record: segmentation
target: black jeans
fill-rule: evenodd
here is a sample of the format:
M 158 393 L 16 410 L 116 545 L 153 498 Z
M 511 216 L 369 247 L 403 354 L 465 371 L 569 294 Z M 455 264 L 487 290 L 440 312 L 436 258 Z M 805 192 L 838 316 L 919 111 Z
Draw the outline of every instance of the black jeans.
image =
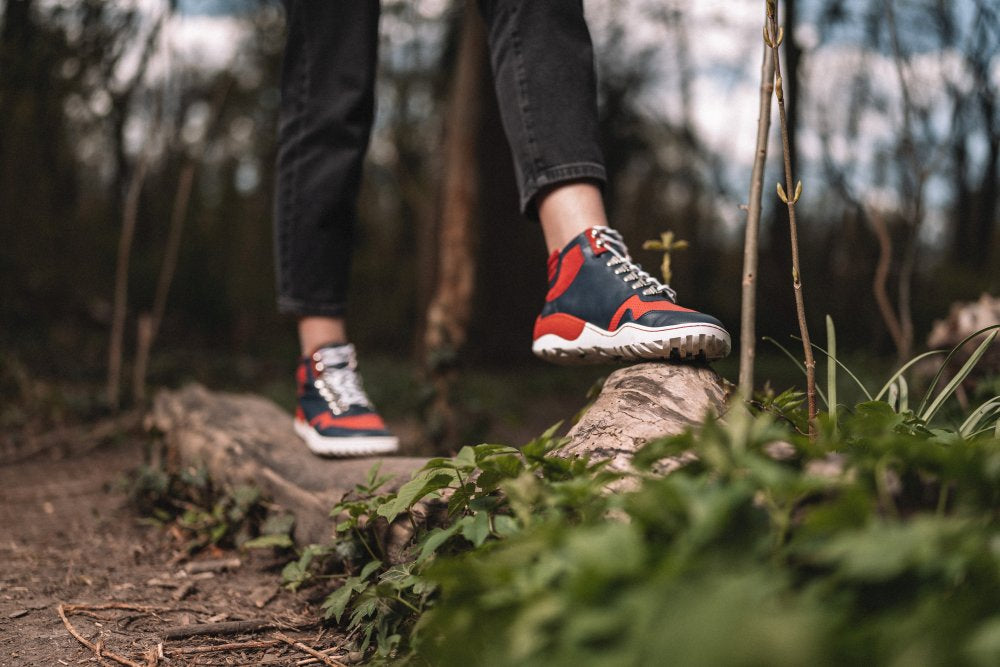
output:
M 361 171 L 374 116 L 374 91 L 380 6 L 378 0 L 286 0 L 288 33 L 282 77 L 275 225 L 279 309 L 289 314 L 339 316 L 344 314 Z M 596 87 L 591 39 L 583 15 L 582 0 L 478 0 L 487 27 L 492 66 L 503 125 L 512 149 L 522 211 L 529 212 L 539 190 L 560 182 L 587 179 L 604 182 L 605 172 L 597 137 Z

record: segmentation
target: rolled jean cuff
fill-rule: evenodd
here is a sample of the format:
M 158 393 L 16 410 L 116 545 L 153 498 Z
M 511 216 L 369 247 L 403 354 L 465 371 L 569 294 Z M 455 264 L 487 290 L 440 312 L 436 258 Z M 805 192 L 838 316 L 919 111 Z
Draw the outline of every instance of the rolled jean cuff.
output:
M 343 317 L 346 313 L 346 304 L 340 303 L 334 304 L 316 303 L 294 299 L 289 297 L 279 296 L 277 302 L 279 313 L 301 317 Z
M 605 168 L 602 164 L 594 162 L 578 162 L 551 167 L 535 174 L 522 184 L 520 203 L 522 213 L 532 219 L 537 219 L 537 204 L 535 200 L 540 191 L 560 183 L 581 180 L 593 180 L 598 182 L 602 188 L 607 180 Z

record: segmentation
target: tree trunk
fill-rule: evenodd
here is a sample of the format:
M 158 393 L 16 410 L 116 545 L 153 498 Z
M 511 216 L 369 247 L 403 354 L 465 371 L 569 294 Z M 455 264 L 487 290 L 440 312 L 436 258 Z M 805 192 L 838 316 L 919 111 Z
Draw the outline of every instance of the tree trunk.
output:
M 485 61 L 485 31 L 482 21 L 471 2 L 466 2 L 457 63 L 448 108 L 444 151 L 445 167 L 441 203 L 442 211 L 438 236 L 438 267 L 434 293 L 428 309 L 425 337 L 425 360 L 435 394 L 427 421 L 431 426 L 431 439 L 438 448 L 456 444 L 457 426 L 451 394 L 455 379 L 455 364 L 458 352 L 464 343 L 470 315 L 475 273 L 473 220 L 478 200 L 478 174 L 476 152 L 483 88 L 482 73 Z

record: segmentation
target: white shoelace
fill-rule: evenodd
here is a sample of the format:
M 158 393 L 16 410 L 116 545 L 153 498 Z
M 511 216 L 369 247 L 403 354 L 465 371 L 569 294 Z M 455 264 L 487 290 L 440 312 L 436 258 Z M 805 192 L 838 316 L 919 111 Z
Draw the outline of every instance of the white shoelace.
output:
M 336 415 L 346 411 L 352 406 L 371 408 L 371 404 L 363 388 L 360 376 L 356 371 L 357 363 L 353 345 L 348 344 L 342 346 L 320 349 L 314 356 L 319 372 L 315 385 L 317 389 Z
M 619 232 L 609 227 L 593 227 L 590 232 L 598 247 L 605 247 L 613 256 L 606 264 L 610 267 L 619 267 L 613 272 L 621 277 L 624 282 L 631 283 L 633 289 L 642 289 L 642 295 L 653 295 L 659 293 L 666 295 L 669 300 L 676 303 L 677 293 L 668 285 L 664 284 L 644 270 L 631 258 L 623 239 Z

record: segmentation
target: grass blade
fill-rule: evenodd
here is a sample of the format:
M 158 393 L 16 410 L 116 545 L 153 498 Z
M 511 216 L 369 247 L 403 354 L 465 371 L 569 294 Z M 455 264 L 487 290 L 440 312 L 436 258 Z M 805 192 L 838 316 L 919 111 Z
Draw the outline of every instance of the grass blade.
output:
M 837 361 L 836 356 L 836 335 L 834 323 L 830 315 L 826 314 L 827 345 L 830 351 L 827 358 L 827 381 L 828 411 L 832 421 L 834 434 L 837 432 L 837 406 L 836 365 Z
M 908 411 L 908 385 L 904 377 L 900 375 L 897 380 L 898 390 L 898 413 L 902 413 Z
M 896 383 L 897 379 L 903 375 L 909 368 L 925 358 L 938 354 L 944 354 L 945 350 L 933 350 L 921 354 L 907 362 L 890 377 L 878 393 L 874 398 L 875 401 L 881 400 L 882 396 Z
M 955 354 L 968 342 L 978 336 L 988 331 L 995 329 L 1000 329 L 1000 324 L 988 326 L 972 333 L 951 349 L 933 379 L 917 411 L 918 414 L 924 413 L 924 409 L 946 368 L 948 363 Z
M 762 340 L 772 343 L 782 351 L 798 368 L 805 376 L 806 373 L 805 366 L 786 348 L 776 340 L 765 335 Z M 829 409 L 829 403 L 823 391 L 817 387 L 817 393 L 827 406 L 828 411 Z
M 921 419 L 926 423 L 930 422 L 946 399 L 951 395 L 970 373 L 989 347 L 997 337 L 1000 331 L 995 331 L 984 340 L 956 374 L 921 415 Z M 997 328 L 998 325 L 990 328 Z
M 833 356 L 826 350 L 812 342 L 811 346 L 828 357 L 828 358 L 832 358 L 836 365 L 843 369 L 854 381 L 864 394 L 868 401 L 874 400 L 871 394 L 864 385 L 849 368 Z M 792 336 L 795 340 L 800 340 L 797 336 Z
M 960 435 L 966 439 L 975 432 L 982 432 L 984 430 L 989 430 L 990 427 L 977 431 L 976 430 L 982 421 L 987 418 L 993 413 L 1000 409 L 1000 395 L 985 402 L 978 408 L 972 412 L 962 425 L 959 430 Z

